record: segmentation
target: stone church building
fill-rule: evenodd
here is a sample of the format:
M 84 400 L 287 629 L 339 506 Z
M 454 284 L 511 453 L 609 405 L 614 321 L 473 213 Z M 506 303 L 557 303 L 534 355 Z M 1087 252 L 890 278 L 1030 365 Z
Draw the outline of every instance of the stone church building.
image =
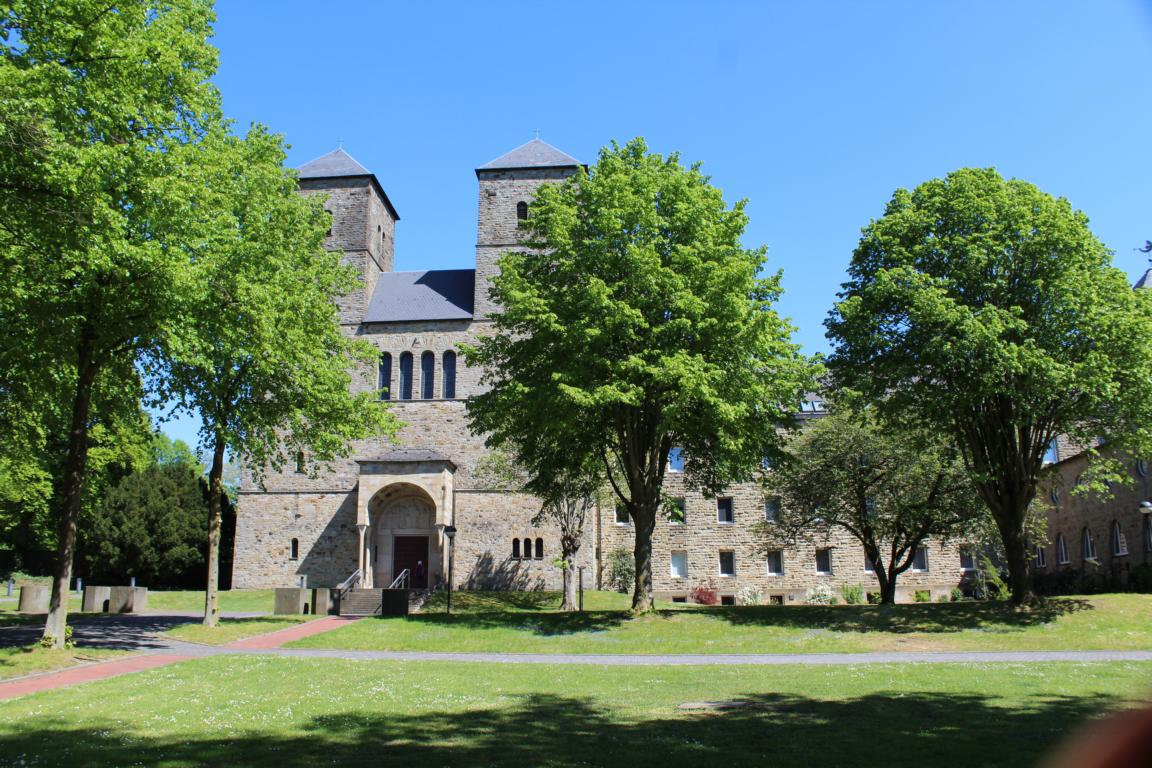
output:
M 366 440 L 355 445 L 350 458 L 329 469 L 314 471 L 306 456 L 256 485 L 246 473 L 238 504 L 233 583 L 236 588 L 292 586 L 306 575 L 309 586 L 336 586 L 361 567 L 369 586 L 386 587 L 406 568 L 415 587 L 435 586 L 448 580 L 446 526 L 455 526 L 454 583 L 460 589 L 560 589 L 561 573 L 551 562 L 558 554 L 558 530 L 531 525 L 539 503 L 531 497 L 490 487 L 475 472 L 486 452 L 482 438 L 469 432 L 464 403 L 478 389 L 478 372 L 467 367 L 456 348 L 484 333 L 496 308 L 487 296 L 498 255 L 517 246 L 518 220 L 525 217 L 538 185 L 560 181 L 576 172 L 581 162 L 537 138 L 478 168 L 478 218 L 475 269 L 395 272 L 393 244 L 398 215 L 376 176 L 340 148 L 299 168 L 301 192 L 325 194 L 333 222 L 327 243 L 361 271 L 363 288 L 342 299 L 339 316 L 346 332 L 374 343 L 380 352 L 378 368 L 358 372 L 355 385 L 369 391 L 382 390 L 403 426 L 396 444 Z M 657 596 L 683 600 L 695 585 L 709 585 L 729 603 L 741 589 L 758 591 L 764 602 L 800 601 L 816 585 L 877 587 L 859 545 L 844 533 L 814 544 L 765 553 L 754 538 L 753 525 L 774 515 L 774 502 L 757 483 L 734 486 L 717 499 L 686 490 L 672 465 L 666 489 L 677 501 L 680 512 L 656 528 L 652 575 Z M 899 600 L 947 594 L 974 565 L 970 553 L 933 541 L 918 554 L 914 568 L 900 577 Z M 589 588 L 602 585 L 610 553 L 633 548 L 633 526 L 613 509 L 601 509 L 590 519 L 578 560 Z M 798 418 L 818 417 L 823 406 L 811 398 L 798 408 Z

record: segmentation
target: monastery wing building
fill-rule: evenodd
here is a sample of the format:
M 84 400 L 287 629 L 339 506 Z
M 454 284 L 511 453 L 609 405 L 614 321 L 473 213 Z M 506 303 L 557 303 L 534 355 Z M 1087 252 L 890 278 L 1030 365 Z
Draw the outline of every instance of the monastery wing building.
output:
M 327 243 L 361 271 L 363 288 L 342 299 L 339 316 L 346 332 L 374 343 L 380 352 L 377 371 L 361 371 L 354 384 L 366 391 L 384 390 L 404 428 L 395 444 L 362 440 L 332 471 L 312 472 L 306 455 L 256 486 L 246 472 L 238 505 L 233 580 L 236 589 L 293 586 L 305 575 L 310 586 L 336 586 L 362 567 L 367 586 L 386 587 L 407 568 L 415 588 L 436 587 L 448 580 L 446 526 L 456 526 L 454 587 L 477 589 L 560 589 L 561 573 L 551 562 L 559 553 L 558 529 L 530 523 L 540 506 L 535 498 L 490 487 L 476 477 L 477 464 L 486 453 L 482 438 L 469 432 L 464 403 L 479 388 L 478 372 L 466 367 L 457 347 L 487 332 L 495 308 L 487 294 L 499 254 L 517 246 L 518 227 L 540 184 L 559 182 L 577 172 L 581 162 L 537 138 L 476 169 L 479 189 L 475 270 L 394 271 L 393 239 L 399 216 L 376 177 L 340 148 L 299 168 L 301 192 L 326 194 L 333 224 Z M 685 489 L 675 459 L 666 478 L 666 491 L 676 499 L 678 512 L 657 526 L 653 542 L 653 581 L 657 596 L 684 601 L 693 587 L 710 585 L 727 603 L 742 589 L 758 593 L 764 602 L 799 601 L 815 585 L 877 587 L 860 546 L 846 534 L 780 551 L 763 552 L 752 531 L 755 523 L 775 515 L 775 500 L 754 483 L 735 485 L 716 499 Z M 946 595 L 975 564 L 972 555 L 934 541 L 917 554 L 916 566 L 900 578 L 899 599 Z M 590 522 L 577 564 L 585 568 L 587 586 L 601 586 L 610 554 L 620 550 L 631 552 L 635 536 L 629 520 L 615 509 L 601 509 Z M 824 409 L 817 399 L 809 398 L 798 417 L 811 419 Z

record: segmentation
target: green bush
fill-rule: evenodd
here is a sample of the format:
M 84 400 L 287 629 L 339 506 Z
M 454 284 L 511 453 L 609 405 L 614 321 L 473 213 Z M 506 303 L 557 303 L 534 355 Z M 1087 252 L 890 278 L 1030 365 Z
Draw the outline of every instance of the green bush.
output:
M 914 594 L 914 601 L 917 603 L 927 603 L 931 602 L 931 590 L 916 590 Z
M 959 587 L 952 587 L 950 595 L 951 601 L 956 602 L 961 601 L 965 598 L 963 590 Z
M 864 588 L 860 585 L 844 585 L 841 589 L 841 593 L 845 603 L 849 605 L 856 605 L 864 603 Z
M 868 604 L 873 605 L 877 605 L 881 604 L 882 596 L 880 592 L 868 592 L 866 597 Z
M 607 560 L 607 570 L 606 581 L 609 586 L 619 592 L 626 593 L 633 588 L 635 581 L 635 563 L 633 554 L 624 549 L 616 549 L 609 553 Z

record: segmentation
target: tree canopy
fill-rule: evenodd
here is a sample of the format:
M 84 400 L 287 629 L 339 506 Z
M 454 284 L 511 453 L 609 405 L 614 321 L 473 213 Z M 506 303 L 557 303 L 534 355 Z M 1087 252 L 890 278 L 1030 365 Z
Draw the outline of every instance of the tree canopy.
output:
M 1089 230 L 1087 218 L 1064 199 L 1051 197 L 1025 181 L 1004 179 L 993 169 L 963 169 L 908 190 L 896 190 L 883 215 L 866 227 L 849 267 L 849 279 L 825 325 L 835 348 L 829 362 L 837 383 L 863 392 L 886 411 L 943 431 L 953 439 L 980 494 L 995 519 L 1004 544 L 1015 601 L 1030 599 L 1025 522 L 1049 443 L 1062 432 L 1081 445 L 1092 446 L 1101 438 L 1119 448 L 1148 446 L 1152 400 L 1152 293 L 1132 291 L 1125 274 L 1111 265 L 1111 254 Z
M 917 550 L 929 537 L 946 540 L 968 533 L 980 516 L 987 514 L 953 445 L 942 435 L 878 420 L 869 408 L 839 408 L 797 433 L 789 442 L 786 460 L 775 466 L 767 479 L 768 492 L 779 495 L 777 518 L 760 524 L 759 531 L 765 549 L 778 548 L 798 539 L 819 540 L 835 528 L 846 531 L 861 543 L 880 585 L 881 603 L 893 603 L 898 576 L 912 567 Z
M 642 138 L 601 150 L 597 164 L 561 184 L 541 186 L 524 222 L 524 248 L 502 255 L 490 295 L 504 309 L 493 317 L 494 333 L 464 351 L 470 365 L 480 366 L 487 390 L 468 401 L 472 427 L 488 435 L 488 446 L 506 446 L 529 474 L 528 489 L 544 498 L 587 465 L 597 464 L 635 523 L 637 575 L 633 609 L 651 609 L 651 535 L 658 513 L 669 452 L 679 446 L 685 458 L 685 479 L 692 486 L 714 494 L 729 483 L 750 478 L 765 456 L 779 451 L 778 426 L 789 423 L 812 371 L 791 340 L 792 327 L 771 308 L 781 292 L 779 273 L 762 276 L 765 248 L 746 249 L 739 241 L 747 221 L 743 201 L 730 208 L 697 165 L 682 167 L 678 157 L 649 153 Z

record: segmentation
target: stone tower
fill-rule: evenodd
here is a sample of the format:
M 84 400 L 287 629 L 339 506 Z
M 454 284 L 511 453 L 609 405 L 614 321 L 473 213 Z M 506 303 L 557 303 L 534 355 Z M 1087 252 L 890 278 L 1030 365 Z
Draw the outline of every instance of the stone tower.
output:
M 343 249 L 346 263 L 354 265 L 360 272 L 364 287 L 340 300 L 341 323 L 356 324 L 361 322 L 381 272 L 393 272 L 395 226 L 399 216 L 376 177 L 342 149 L 337 149 L 298 168 L 300 191 L 305 194 L 323 193 L 327 195 L 326 209 L 332 216 L 332 228 L 324 246 L 330 250 Z
M 497 309 L 488 297 L 489 281 L 496 271 L 496 262 L 500 254 L 516 247 L 519 237 L 517 221 L 525 216 L 540 184 L 558 182 L 576 173 L 581 163 L 572 157 L 537 138 L 476 169 L 479 183 L 478 230 L 476 257 L 474 319 L 482 319 Z

